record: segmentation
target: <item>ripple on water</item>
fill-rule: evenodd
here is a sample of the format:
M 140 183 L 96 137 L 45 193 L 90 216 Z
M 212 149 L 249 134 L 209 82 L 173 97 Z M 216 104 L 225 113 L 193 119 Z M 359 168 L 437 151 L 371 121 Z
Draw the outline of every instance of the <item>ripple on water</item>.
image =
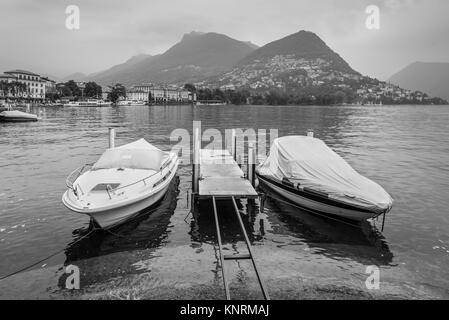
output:
M 231 128 L 279 129 L 279 135 L 303 134 L 310 128 L 348 161 L 358 171 L 380 183 L 395 198 L 395 206 L 387 218 L 385 231 L 382 236 L 375 225 L 367 225 L 355 230 L 303 213 L 270 200 L 262 212 L 242 201 L 241 206 L 260 268 L 274 296 L 282 298 L 286 290 L 301 299 L 307 291 L 311 297 L 320 296 L 316 292 L 337 297 L 344 295 L 371 297 L 364 286 L 366 265 L 380 266 L 386 288 L 381 294 L 410 297 L 421 296 L 449 297 L 447 291 L 440 289 L 449 286 L 449 234 L 448 199 L 443 191 L 449 187 L 449 138 L 447 131 L 449 108 L 436 106 L 318 107 L 227 106 L 223 107 L 158 106 L 127 108 L 41 108 L 43 120 L 32 124 L 0 124 L 0 167 L 2 171 L 2 183 L 0 187 L 0 275 L 7 274 L 53 252 L 64 250 L 63 254 L 44 262 L 46 266 L 75 263 L 81 267 L 84 284 L 91 286 L 83 293 L 97 297 L 110 290 L 117 284 L 129 289 L 133 285 L 140 288 L 132 295 L 146 297 L 176 297 L 189 288 L 198 288 L 195 297 L 221 297 L 221 277 L 216 246 L 215 227 L 207 205 L 199 217 L 190 215 L 186 199 L 191 183 L 191 167 L 187 164 L 179 167 L 179 192 L 174 188 L 159 209 L 115 230 L 121 237 L 98 233 L 72 246 L 90 224 L 86 217 L 68 211 L 61 203 L 66 175 L 82 164 L 95 161 L 107 146 L 107 127 L 116 127 L 118 145 L 143 137 L 165 150 L 169 150 L 174 144 L 169 141 L 170 132 L 179 127 L 192 131 L 192 120 L 203 120 L 203 129 L 215 128 L 221 131 Z M 220 208 L 225 248 L 230 251 L 243 253 L 245 249 L 237 224 L 231 217 L 232 206 L 224 204 Z M 230 283 L 237 294 L 252 296 L 253 280 L 245 264 L 230 263 Z M 58 275 L 58 282 L 44 285 L 62 286 L 64 275 Z

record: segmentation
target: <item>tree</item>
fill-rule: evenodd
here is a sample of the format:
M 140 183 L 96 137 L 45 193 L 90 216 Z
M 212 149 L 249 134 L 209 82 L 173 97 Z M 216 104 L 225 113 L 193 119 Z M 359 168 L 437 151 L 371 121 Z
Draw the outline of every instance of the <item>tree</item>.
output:
M 59 99 L 60 99 L 60 97 L 58 93 L 46 93 L 46 99 L 53 102 Z
M 1 82 L 0 86 L 0 90 L 3 94 L 5 96 L 11 95 L 16 97 L 20 95 L 22 95 L 27 92 L 27 84 L 16 81 L 10 82 L 3 81 L 5 82 Z
M 74 80 L 69 80 L 69 81 L 65 83 L 65 87 L 70 90 L 72 96 L 76 97 L 80 97 L 82 94 L 81 90 L 78 86 Z
M 102 87 L 96 83 L 94 82 L 90 82 L 86 83 L 84 91 L 84 96 L 92 98 L 100 98 L 102 94 Z
M 58 91 L 59 91 L 61 96 L 65 97 L 69 97 L 73 96 L 72 93 L 72 92 L 69 87 L 65 84 L 62 84 L 64 85 L 60 86 Z
M 196 87 L 192 84 L 188 83 L 184 85 L 184 89 L 192 93 L 196 93 Z
M 111 90 L 109 94 L 108 95 L 108 100 L 109 100 L 115 103 L 119 98 L 123 98 L 126 97 L 126 88 L 121 84 L 116 84 L 113 86 L 109 86 L 109 87 Z
M 342 91 L 337 91 L 334 95 L 334 99 L 335 99 L 334 103 L 337 104 L 341 104 L 345 102 L 346 102 L 346 94 Z

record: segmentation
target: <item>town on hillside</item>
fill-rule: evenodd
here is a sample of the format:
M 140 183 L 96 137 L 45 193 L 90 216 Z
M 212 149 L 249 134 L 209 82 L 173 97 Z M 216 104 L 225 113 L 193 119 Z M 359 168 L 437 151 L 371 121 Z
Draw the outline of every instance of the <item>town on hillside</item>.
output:
M 256 60 L 242 67 L 236 68 L 217 77 L 194 84 L 199 88 L 206 90 L 211 87 L 216 87 L 223 91 L 234 90 L 245 92 L 250 103 L 261 104 L 354 104 L 360 105 L 369 104 L 446 104 L 447 102 L 439 98 L 433 98 L 425 93 L 401 88 L 393 84 L 364 76 L 354 72 L 336 70 L 331 66 L 331 62 L 321 58 L 311 59 L 305 59 L 301 57 L 297 57 L 293 54 L 279 55 L 263 60 Z M 214 98 L 205 96 L 200 98 Z
M 73 80 L 58 84 L 53 80 L 33 72 L 18 69 L 0 73 L 0 104 L 13 103 L 28 103 L 42 105 L 62 105 L 85 99 L 99 99 L 120 105 L 133 104 L 183 104 L 190 103 L 235 104 L 274 105 L 297 104 L 301 105 L 356 104 L 444 104 L 448 102 L 438 98 L 432 98 L 423 92 L 404 89 L 392 84 L 356 74 L 332 70 L 328 72 L 329 63 L 321 59 L 311 61 L 290 56 L 277 56 L 264 63 L 258 62 L 257 67 L 253 65 L 240 69 L 234 69 L 209 82 L 204 81 L 192 84 L 178 85 L 156 84 L 137 84 L 127 88 L 120 84 L 102 86 L 94 82 L 77 82 Z M 289 70 L 295 70 L 294 74 L 288 75 Z

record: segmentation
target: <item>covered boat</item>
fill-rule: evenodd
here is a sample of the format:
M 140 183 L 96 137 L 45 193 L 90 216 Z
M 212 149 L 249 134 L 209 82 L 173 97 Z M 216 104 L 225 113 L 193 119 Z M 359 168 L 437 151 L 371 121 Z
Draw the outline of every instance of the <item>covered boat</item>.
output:
M 386 213 L 391 209 L 393 201 L 389 194 L 379 185 L 355 171 L 350 165 L 322 141 L 316 138 L 303 136 L 287 136 L 276 139 L 271 147 L 269 156 L 256 170 L 261 186 L 266 186 L 290 201 L 309 212 L 352 220 L 361 221 L 373 218 Z
M 5 122 L 21 122 L 38 121 L 38 119 L 37 115 L 16 110 L 11 110 L 13 111 L 4 111 L 0 113 L 0 121 Z
M 74 171 L 67 179 L 68 190 L 63 194 L 62 201 L 66 207 L 73 211 L 89 215 L 101 228 L 111 228 L 133 217 L 146 208 L 154 204 L 163 197 L 176 173 L 179 161 L 176 153 L 165 152 L 152 145 L 143 139 L 115 148 L 107 149 L 95 164 L 84 166 Z

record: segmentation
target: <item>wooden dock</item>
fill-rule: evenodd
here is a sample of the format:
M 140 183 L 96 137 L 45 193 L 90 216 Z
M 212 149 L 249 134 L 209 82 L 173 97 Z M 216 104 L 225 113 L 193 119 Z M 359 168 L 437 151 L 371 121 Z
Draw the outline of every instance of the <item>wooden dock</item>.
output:
M 228 150 L 221 150 L 201 149 L 199 162 L 200 164 L 198 197 L 201 199 L 214 197 L 217 198 L 250 198 L 254 199 L 258 197 L 258 194 L 248 179 L 247 181 L 244 174 Z
M 231 299 L 225 265 L 225 261 L 230 260 L 251 260 L 256 275 L 264 298 L 268 300 L 270 298 L 257 266 L 250 242 L 236 201 L 241 198 L 253 199 L 258 198 L 258 192 L 254 189 L 255 181 L 255 149 L 253 144 L 249 145 L 248 158 L 248 171 L 246 176 L 239 166 L 236 161 L 236 142 L 235 131 L 233 131 L 231 153 L 227 150 L 201 149 L 201 139 L 200 131 L 197 127 L 194 131 L 193 150 L 192 185 L 192 207 L 197 200 L 212 200 L 220 258 L 220 262 L 226 299 Z M 224 255 L 217 205 L 217 200 L 232 200 L 234 211 L 238 220 L 243 237 L 245 241 L 248 253 L 235 255 Z

